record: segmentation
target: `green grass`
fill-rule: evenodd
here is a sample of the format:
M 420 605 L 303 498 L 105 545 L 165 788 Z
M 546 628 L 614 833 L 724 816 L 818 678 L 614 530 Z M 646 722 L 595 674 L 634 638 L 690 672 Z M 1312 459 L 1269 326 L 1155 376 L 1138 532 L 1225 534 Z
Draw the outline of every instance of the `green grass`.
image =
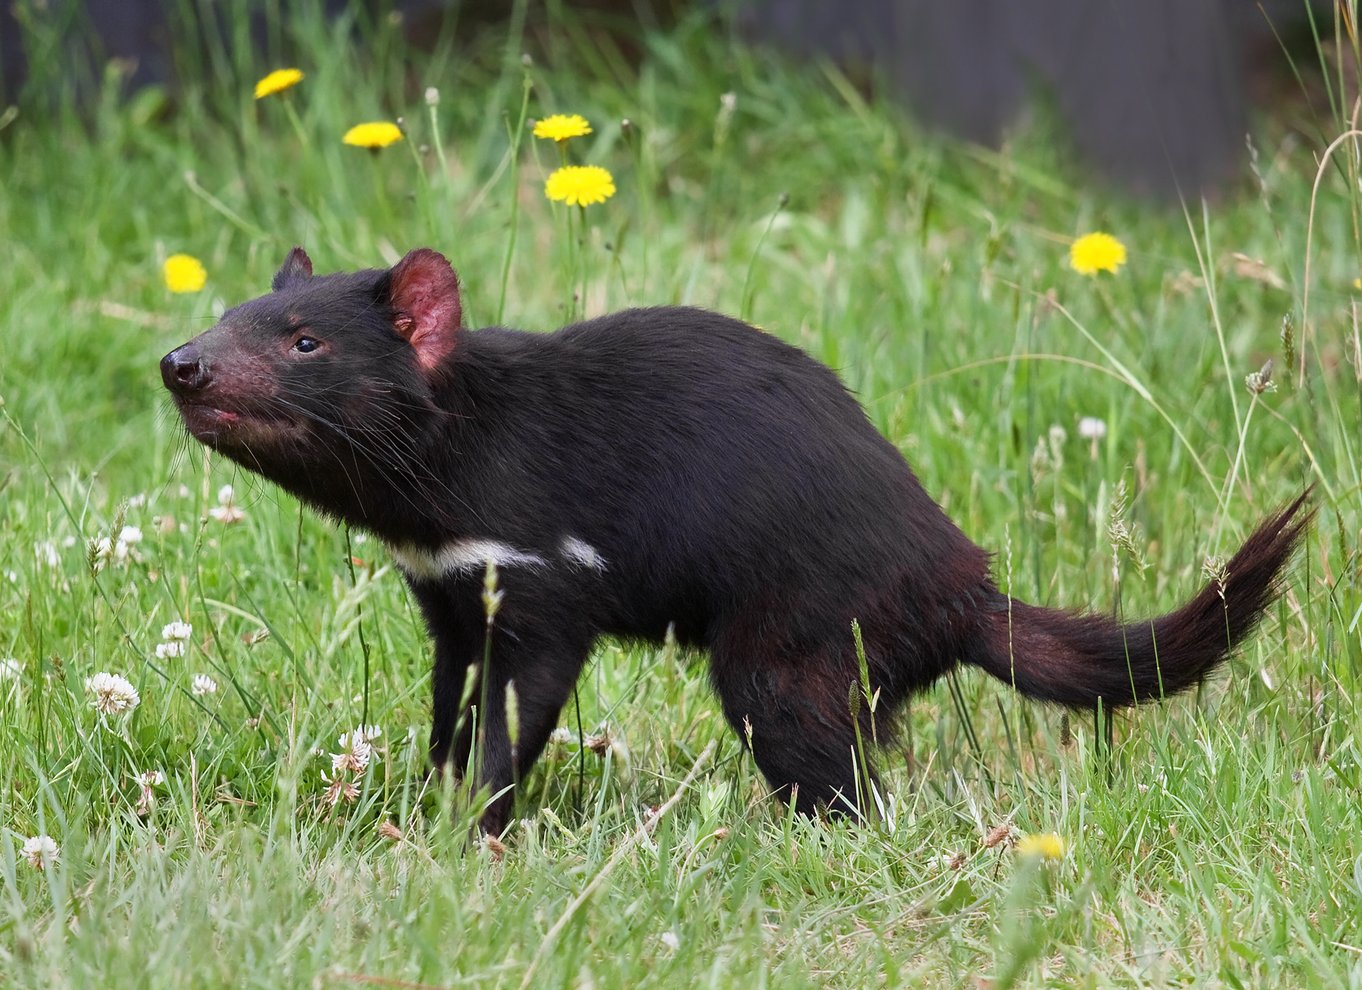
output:
M 270 31 L 271 53 L 211 54 L 183 92 L 117 99 L 114 78 L 91 114 L 29 104 L 0 134 L 0 328 L 0 655 L 18 662 L 0 697 L 0 986 L 773 986 L 1356 986 L 1362 983 L 1358 525 L 1362 392 L 1357 342 L 1358 156 L 1345 144 L 1325 168 L 1312 215 L 1317 150 L 1342 128 L 1327 120 L 1261 129 L 1255 182 L 1214 207 L 1164 210 L 1079 187 L 1065 150 L 1040 124 L 999 155 L 939 143 L 831 74 L 741 50 L 698 22 L 642 38 L 633 54 L 566 17 L 533 37 L 461 27 L 426 54 L 408 52 L 386 21 L 352 34 L 305 14 Z M 564 722 L 620 741 L 603 756 L 560 743 L 528 779 L 504 856 L 465 846 L 467 814 L 422 784 L 429 658 L 420 618 L 381 548 L 305 514 L 292 499 L 187 442 L 158 382 L 157 359 L 235 302 L 260 293 L 291 245 L 305 243 L 320 271 L 385 264 L 421 243 L 443 250 L 461 273 L 470 323 L 504 322 L 536 329 L 630 304 L 692 303 L 746 316 L 836 367 L 966 533 L 997 552 L 997 580 L 1024 599 L 1139 615 L 1172 607 L 1201 581 L 1204 557 L 1230 552 L 1260 516 L 1313 481 L 1321 513 L 1278 606 L 1224 675 L 1193 696 L 1118 717 L 1107 748 L 1091 723 L 1033 705 L 972 671 L 915 699 L 886 781 L 896 814 L 883 828 L 797 821 L 772 801 L 706 687 L 703 659 L 660 648 L 603 643 Z M 579 111 L 596 127 L 570 154 L 613 171 L 619 194 L 588 212 L 580 249 L 540 190 L 558 151 L 515 134 L 528 85 L 528 116 Z M 354 804 L 326 805 L 322 776 L 339 735 L 364 721 L 382 726 L 380 751 Z M 1115 232 L 1131 250 L 1119 275 L 1085 279 L 1065 267 L 1068 239 L 1095 228 Z M 1000 824 L 1067 839 L 1063 861 L 1042 867 L 982 841 Z M 142 693 L 132 716 L 99 723 L 84 680 L 104 670 L 125 674 Z M 373 156 L 338 143 L 351 123 L 403 116 L 410 140 Z M 204 259 L 210 283 L 199 295 L 167 295 L 159 262 L 182 250 Z M 91 573 L 87 544 L 138 526 L 137 558 Z M 253 80 L 286 62 L 308 74 L 288 95 L 252 103 Z M 1120 484 L 1143 572 L 1126 550 L 1113 559 L 1108 515 Z M 18 855 L 23 839 L 42 832 L 61 843 L 60 865 L 40 873 Z M 162 625 L 182 618 L 194 626 L 186 657 L 156 659 Z M 234 484 L 244 520 L 227 526 L 209 516 L 221 484 Z M 1280 388 L 1255 399 L 1242 382 L 1271 356 Z M 143 817 L 135 774 L 165 772 Z M 1262 260 L 1280 286 L 1246 275 L 1235 253 Z M 1105 439 L 1078 438 L 1082 416 L 1105 420 Z M 189 692 L 196 673 L 217 679 L 215 696 Z M 646 814 L 677 796 L 650 833 Z M 1284 320 L 1298 363 L 1283 361 Z

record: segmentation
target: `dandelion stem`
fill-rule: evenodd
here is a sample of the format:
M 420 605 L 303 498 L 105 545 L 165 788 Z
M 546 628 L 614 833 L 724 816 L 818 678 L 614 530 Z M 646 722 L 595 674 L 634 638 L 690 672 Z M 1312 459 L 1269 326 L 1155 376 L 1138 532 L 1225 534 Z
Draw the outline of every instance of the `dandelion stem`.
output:
M 285 112 L 298 139 L 303 148 L 307 149 L 310 144 L 308 137 L 301 120 L 288 93 L 283 93 L 281 97 Z
M 391 208 L 383 175 L 378 162 L 378 150 L 374 149 L 370 151 L 371 163 L 371 176 L 373 181 L 375 200 L 382 210 L 387 220 L 393 219 L 393 212 Z
M 563 213 L 568 255 L 565 260 L 564 269 L 565 279 L 572 297 L 568 300 L 566 318 L 568 323 L 575 322 L 577 311 L 576 289 L 578 268 L 577 257 L 578 245 L 574 230 L 574 215 L 571 207 L 566 207 Z
M 588 284 L 588 247 L 587 242 L 589 235 L 585 205 L 578 205 L 578 224 L 579 236 L 577 242 L 577 264 L 580 290 L 577 294 L 577 305 L 574 317 L 578 319 L 584 318 L 586 314 L 586 303 Z

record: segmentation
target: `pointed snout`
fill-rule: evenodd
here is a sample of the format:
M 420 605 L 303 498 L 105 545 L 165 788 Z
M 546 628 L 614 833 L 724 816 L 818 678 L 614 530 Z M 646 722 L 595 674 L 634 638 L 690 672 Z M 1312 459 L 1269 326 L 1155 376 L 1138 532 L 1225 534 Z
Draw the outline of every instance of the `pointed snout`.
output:
M 163 357 L 160 363 L 161 372 L 164 384 L 173 393 L 183 396 L 187 396 L 203 390 L 211 381 L 211 376 L 204 356 L 197 345 L 192 341 L 175 349 Z

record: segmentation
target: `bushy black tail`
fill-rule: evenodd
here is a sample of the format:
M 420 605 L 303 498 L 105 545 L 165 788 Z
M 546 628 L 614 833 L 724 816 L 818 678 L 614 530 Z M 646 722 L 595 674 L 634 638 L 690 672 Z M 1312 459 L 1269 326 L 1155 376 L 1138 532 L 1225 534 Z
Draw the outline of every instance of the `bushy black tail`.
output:
M 1313 508 L 1303 511 L 1310 491 L 1262 523 L 1226 565 L 1222 577 L 1214 579 L 1183 607 L 1158 618 L 1121 625 L 1108 618 L 1037 607 L 1001 595 L 985 615 L 976 653 L 964 658 L 1031 697 L 1076 708 L 1113 707 L 1169 696 L 1196 684 L 1221 663 L 1251 630 L 1277 595 L 1277 579 L 1315 514 Z

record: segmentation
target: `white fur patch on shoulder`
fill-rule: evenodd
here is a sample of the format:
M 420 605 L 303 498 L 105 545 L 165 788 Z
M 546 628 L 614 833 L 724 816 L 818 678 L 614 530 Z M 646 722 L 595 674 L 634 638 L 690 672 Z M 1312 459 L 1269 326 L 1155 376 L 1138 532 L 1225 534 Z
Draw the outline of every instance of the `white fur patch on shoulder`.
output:
M 603 572 L 606 568 L 606 561 L 592 545 L 576 537 L 570 535 L 563 538 L 560 548 L 561 555 L 570 561 L 580 566 Z
M 521 566 L 546 566 L 547 561 L 539 555 L 523 551 L 497 540 L 470 538 L 451 542 L 434 549 L 412 545 L 398 546 L 389 544 L 389 549 L 398 566 L 410 577 L 431 580 L 446 576 L 483 572 L 489 561 L 500 567 Z

